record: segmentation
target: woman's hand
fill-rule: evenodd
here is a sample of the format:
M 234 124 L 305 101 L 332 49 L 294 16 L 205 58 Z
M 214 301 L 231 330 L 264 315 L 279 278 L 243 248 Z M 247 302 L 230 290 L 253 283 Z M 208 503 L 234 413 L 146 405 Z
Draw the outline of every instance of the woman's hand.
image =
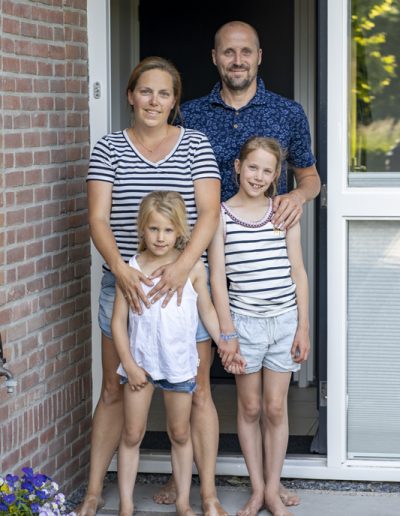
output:
M 150 276 L 150 280 L 160 276 L 160 279 L 156 286 L 147 294 L 152 304 L 164 296 L 165 296 L 164 300 L 162 304 L 162 308 L 165 308 L 175 293 L 177 294 L 177 305 L 180 306 L 182 297 L 183 288 L 188 278 L 190 271 L 184 266 L 178 261 L 174 262 L 158 268 Z
M 144 292 L 142 288 L 142 282 L 149 286 L 153 286 L 153 282 L 140 271 L 131 267 L 127 263 L 122 263 L 114 273 L 118 284 L 125 298 L 133 311 L 139 314 L 142 314 L 142 303 L 148 308 L 150 307 L 150 303 L 149 299 Z

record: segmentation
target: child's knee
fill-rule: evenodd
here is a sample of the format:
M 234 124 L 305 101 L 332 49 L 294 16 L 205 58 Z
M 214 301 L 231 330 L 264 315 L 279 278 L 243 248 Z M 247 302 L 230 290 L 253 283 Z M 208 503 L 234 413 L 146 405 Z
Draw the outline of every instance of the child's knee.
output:
M 189 426 L 174 425 L 169 428 L 168 429 L 168 434 L 170 439 L 173 444 L 179 445 L 181 446 L 187 444 L 190 438 L 190 426 Z
M 278 424 L 282 423 L 285 419 L 286 415 L 285 403 L 281 403 L 280 401 L 276 400 L 272 400 L 267 402 L 265 406 L 265 415 L 268 422 L 272 424 Z
M 145 431 L 145 429 L 137 428 L 127 428 L 125 427 L 122 433 L 122 434 L 121 438 L 125 445 L 129 447 L 132 447 L 139 446 L 143 439 Z
M 261 402 L 259 398 L 250 399 L 239 403 L 239 414 L 248 421 L 251 422 L 258 420 L 261 416 Z

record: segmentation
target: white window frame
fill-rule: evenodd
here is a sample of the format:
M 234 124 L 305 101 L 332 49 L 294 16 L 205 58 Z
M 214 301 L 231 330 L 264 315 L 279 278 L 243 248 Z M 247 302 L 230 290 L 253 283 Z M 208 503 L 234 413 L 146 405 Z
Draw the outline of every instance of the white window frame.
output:
M 348 10 L 350 5 L 348 0 L 337 0 L 328 3 L 328 112 L 327 116 L 328 124 L 327 174 L 328 178 L 328 222 L 327 226 L 328 244 L 327 256 L 328 326 L 328 449 L 327 466 L 333 478 L 368 480 L 399 480 L 400 462 L 384 460 L 355 460 L 347 458 L 347 398 L 346 394 L 347 382 L 347 329 L 346 325 L 347 311 L 347 263 L 348 259 L 347 238 L 348 220 L 400 219 L 400 189 L 395 187 L 369 187 L 357 188 L 348 186 L 348 115 L 349 67 L 348 62 L 350 17 Z

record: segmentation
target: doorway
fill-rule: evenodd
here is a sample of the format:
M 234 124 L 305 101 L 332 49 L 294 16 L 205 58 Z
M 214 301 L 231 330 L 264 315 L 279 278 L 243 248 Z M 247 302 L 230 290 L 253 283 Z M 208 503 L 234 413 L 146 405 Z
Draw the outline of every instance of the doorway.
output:
M 181 73 L 183 82 L 183 100 L 207 94 L 218 79 L 216 70 L 211 60 L 211 51 L 215 30 L 226 21 L 240 19 L 251 24 L 258 30 L 263 51 L 263 62 L 259 72 L 268 89 L 287 97 L 297 99 L 303 106 L 309 118 L 314 143 L 315 125 L 315 33 L 316 11 L 314 0 L 284 0 L 278 3 L 262 3 L 252 0 L 246 3 L 246 9 L 233 6 L 225 0 L 212 3 L 207 1 L 191 6 L 192 12 L 187 14 L 187 2 L 177 1 L 167 3 L 158 1 L 141 3 L 137 0 L 108 0 L 110 37 L 111 44 L 109 68 L 111 72 L 109 102 L 110 117 L 108 130 L 116 130 L 129 125 L 129 112 L 125 100 L 125 84 L 130 71 L 140 58 L 150 55 L 160 55 L 173 61 Z M 289 418 L 291 435 L 288 453 L 306 454 L 310 452 L 311 443 L 318 427 L 319 415 L 317 408 L 318 391 L 317 386 L 318 370 L 315 349 L 306 366 L 294 378 L 289 395 Z M 224 454 L 234 454 L 239 452 L 236 434 L 236 393 L 233 379 L 224 372 L 216 359 L 212 372 L 213 394 L 220 420 L 221 441 L 220 452 Z M 303 249 L 310 282 L 310 313 L 314 314 L 315 264 L 314 206 L 308 206 L 302 218 L 303 234 Z M 151 450 L 162 450 L 169 446 L 165 430 L 163 406 L 161 399 L 155 396 L 148 425 L 149 431 L 143 446 Z M 314 349 L 316 340 L 312 331 L 312 344 Z M 119 105 L 115 105 L 114 99 L 120 99 Z M 313 314 L 311 325 L 315 319 Z

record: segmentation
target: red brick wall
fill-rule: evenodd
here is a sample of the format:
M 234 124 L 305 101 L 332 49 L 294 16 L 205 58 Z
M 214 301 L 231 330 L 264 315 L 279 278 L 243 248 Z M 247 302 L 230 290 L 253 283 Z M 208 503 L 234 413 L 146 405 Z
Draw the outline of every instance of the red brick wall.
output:
M 87 475 L 88 453 L 91 411 L 90 275 L 90 250 L 86 208 L 85 181 L 89 151 L 87 37 L 86 0 L 0 0 L 1 43 L 0 54 L 2 72 L 0 98 L 2 174 L 0 180 L 0 325 L 7 365 L 18 381 L 17 393 L 11 396 L 6 393 L 5 378 L 0 378 L 1 463 L 0 473 L 18 472 L 22 466 L 29 465 L 51 476 L 60 483 L 65 492 L 72 491 Z

